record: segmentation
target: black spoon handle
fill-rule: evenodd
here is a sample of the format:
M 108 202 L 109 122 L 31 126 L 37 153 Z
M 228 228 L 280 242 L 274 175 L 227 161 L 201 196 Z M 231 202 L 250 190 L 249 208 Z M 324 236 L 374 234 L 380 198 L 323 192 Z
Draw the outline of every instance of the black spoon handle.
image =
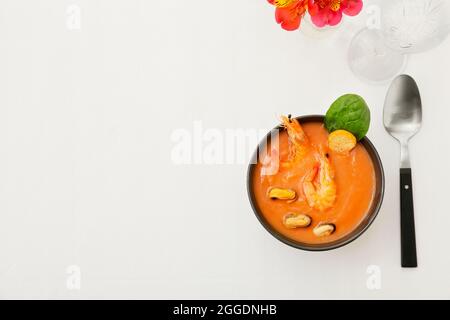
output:
M 413 198 L 412 177 L 411 168 L 400 168 L 400 187 L 401 209 L 401 262 L 403 268 L 416 268 L 417 266 L 416 239 L 415 234 L 414 211 Z

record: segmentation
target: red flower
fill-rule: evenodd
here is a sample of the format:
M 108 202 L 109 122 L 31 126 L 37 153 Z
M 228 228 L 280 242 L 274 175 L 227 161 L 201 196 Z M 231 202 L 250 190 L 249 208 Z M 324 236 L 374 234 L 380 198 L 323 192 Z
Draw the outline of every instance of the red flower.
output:
M 268 2 L 276 6 L 276 10 L 275 14 L 276 22 L 281 25 L 282 28 L 288 31 L 292 31 L 298 29 L 300 25 L 301 20 L 305 14 L 307 10 L 308 0 L 268 0 Z
M 337 25 L 341 21 L 343 13 L 350 16 L 354 16 L 360 13 L 362 9 L 363 5 L 362 0 L 309 0 L 308 5 L 308 9 L 311 16 L 312 21 L 316 26 L 321 27 L 328 25 L 332 26 Z

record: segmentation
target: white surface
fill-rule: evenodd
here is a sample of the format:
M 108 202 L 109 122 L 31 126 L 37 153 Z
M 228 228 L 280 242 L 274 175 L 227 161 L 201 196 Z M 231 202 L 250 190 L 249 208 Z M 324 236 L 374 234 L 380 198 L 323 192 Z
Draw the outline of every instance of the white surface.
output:
M 274 22 L 272 7 L 262 0 L 227 1 L 47 0 L 0 0 L 0 298 L 294 298 L 450 298 L 450 257 L 448 253 L 450 218 L 448 209 L 450 172 L 449 129 L 450 40 L 431 52 L 411 57 L 406 71 L 417 79 L 423 96 L 424 112 L 423 130 L 412 140 L 411 149 L 414 179 L 419 269 L 403 271 L 400 267 L 398 183 L 398 146 L 385 132 L 381 124 L 382 107 L 387 87 L 365 84 L 352 75 L 346 63 L 346 50 L 354 31 L 362 27 L 361 19 L 347 20 L 332 38 L 313 39 L 296 32 L 284 32 Z M 256 220 L 248 203 L 245 184 L 246 165 L 174 166 L 171 160 L 171 133 L 180 127 L 191 130 L 194 120 L 201 120 L 204 128 L 266 128 L 276 125 L 276 115 L 323 113 L 335 98 L 346 92 L 356 92 L 364 96 L 372 108 L 373 120 L 369 135 L 381 154 L 387 179 L 384 205 L 375 223 L 359 240 L 339 250 L 323 253 L 309 253 L 290 248 L 272 238 Z M 82 7 L 81 30 L 69 30 L 66 26 L 66 7 L 74 3 Z M 81 290 L 68 290 L 66 268 L 72 264 L 81 267 Z M 381 290 L 369 290 L 366 285 L 369 265 L 378 265 L 381 271 Z

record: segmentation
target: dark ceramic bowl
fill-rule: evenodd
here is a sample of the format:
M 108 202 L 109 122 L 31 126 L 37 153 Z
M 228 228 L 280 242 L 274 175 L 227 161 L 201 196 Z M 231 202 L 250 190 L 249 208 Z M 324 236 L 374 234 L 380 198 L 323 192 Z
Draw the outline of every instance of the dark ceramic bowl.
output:
M 254 212 L 259 221 L 270 234 L 282 242 L 288 245 L 299 249 L 311 251 L 323 251 L 335 249 L 346 245 L 355 240 L 365 232 L 376 218 L 382 204 L 384 194 L 385 182 L 384 173 L 382 163 L 378 153 L 373 145 L 368 138 L 363 138 L 360 142 L 368 152 L 374 165 L 376 179 L 376 188 L 372 205 L 363 221 L 349 234 L 342 238 L 328 243 L 318 244 L 311 244 L 299 242 L 291 239 L 276 231 L 268 222 L 265 218 L 260 209 L 255 198 L 252 181 L 255 168 L 258 161 L 259 150 L 264 150 L 266 146 L 270 141 L 271 136 L 277 135 L 280 131 L 285 130 L 282 126 L 273 129 L 259 145 L 252 158 L 248 169 L 247 180 L 247 187 L 249 199 Z M 312 115 L 308 116 L 303 116 L 296 118 L 300 123 L 317 122 L 324 122 L 324 116 L 318 115 Z

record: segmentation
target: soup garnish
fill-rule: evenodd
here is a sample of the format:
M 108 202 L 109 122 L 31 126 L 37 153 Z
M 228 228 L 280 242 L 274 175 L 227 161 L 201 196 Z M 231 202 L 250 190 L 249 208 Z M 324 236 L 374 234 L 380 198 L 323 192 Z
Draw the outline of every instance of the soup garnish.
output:
M 330 149 L 336 152 L 343 153 L 347 153 L 353 149 L 356 146 L 357 142 L 356 137 L 351 133 L 345 130 L 340 129 L 342 130 L 337 130 L 330 133 L 328 140 L 328 145 Z
M 340 97 L 331 105 L 326 114 L 324 122 L 327 129 L 330 133 L 334 131 L 342 129 L 352 133 L 359 142 L 368 132 L 370 125 L 370 110 L 366 102 L 361 96 L 354 94 L 347 94 Z

